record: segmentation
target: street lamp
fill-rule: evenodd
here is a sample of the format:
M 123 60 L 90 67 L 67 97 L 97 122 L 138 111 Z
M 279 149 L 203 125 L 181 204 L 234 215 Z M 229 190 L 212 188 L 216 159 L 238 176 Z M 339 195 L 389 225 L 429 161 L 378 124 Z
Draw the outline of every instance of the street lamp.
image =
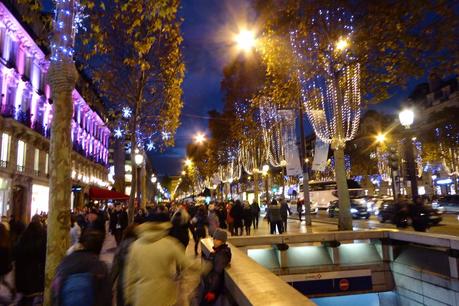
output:
M 256 40 L 254 31 L 243 29 L 245 30 L 241 30 L 237 35 L 236 34 L 235 41 L 239 49 L 245 51 L 245 52 L 249 52 L 255 45 Z
M 134 161 L 137 167 L 136 168 L 137 173 L 135 182 L 132 182 L 132 184 L 136 184 L 137 186 L 137 197 L 140 205 L 141 196 L 142 198 L 143 196 L 142 194 L 143 190 L 141 190 L 141 168 L 143 164 L 144 160 L 144 156 L 143 155 L 139 150 L 140 149 L 135 149 L 135 152 Z
M 376 138 L 376 142 L 380 143 L 381 144 L 385 142 L 386 140 L 386 135 L 381 133 L 380 133 L 374 138 Z
M 412 137 L 408 134 L 404 142 L 405 156 L 407 164 L 407 169 L 408 175 L 410 179 L 411 185 L 411 192 L 413 201 L 415 201 L 418 195 L 417 178 L 416 173 L 416 169 L 413 151 L 414 150 L 412 141 Z M 407 131 L 409 130 L 414 121 L 414 111 L 411 109 L 403 109 L 399 114 L 399 118 L 401 125 L 403 125 Z
M 197 133 L 194 137 L 194 139 L 195 143 L 200 144 L 204 143 L 206 141 L 206 137 L 205 134 L 201 133 Z
M 335 46 L 336 50 L 340 51 L 341 52 L 348 48 L 349 46 L 349 42 L 348 40 L 344 38 L 341 38 L 336 42 Z
M 181 173 L 182 176 L 185 176 L 186 175 L 186 171 L 184 170 L 182 170 Z
M 151 177 L 151 181 L 154 185 L 157 181 L 157 177 L 153 174 Z
M 193 161 L 191 159 L 187 158 L 186 158 L 185 162 L 185 166 L 187 167 L 191 167 L 193 165 Z

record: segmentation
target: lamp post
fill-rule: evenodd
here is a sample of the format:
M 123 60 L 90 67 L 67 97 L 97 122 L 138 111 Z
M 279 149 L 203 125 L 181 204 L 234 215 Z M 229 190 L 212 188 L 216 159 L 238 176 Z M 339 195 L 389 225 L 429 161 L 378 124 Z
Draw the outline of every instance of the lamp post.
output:
M 413 146 L 411 137 L 410 128 L 414 121 L 414 111 L 411 109 L 403 109 L 399 114 L 399 118 L 401 125 L 405 127 L 407 134 L 404 141 L 404 149 L 405 157 L 407 165 L 407 173 L 410 181 L 411 187 L 411 193 L 413 201 L 415 201 L 418 195 L 418 188 L 417 183 L 416 168 L 414 159 Z
M 152 197 L 154 202 L 156 202 L 156 188 L 157 178 L 154 173 L 153 175 L 152 173 L 151 180 L 151 181 L 153 185 L 153 195 Z
M 269 199 L 270 201 L 269 192 L 269 165 L 265 164 L 262 168 L 262 176 L 266 177 L 265 178 L 265 183 L 266 201 L 266 205 L 269 205 Z
M 139 203 L 141 203 L 141 199 L 143 200 L 144 197 L 143 192 L 145 191 L 141 190 L 141 176 L 140 174 L 142 166 L 144 161 L 144 157 L 142 153 L 138 150 L 140 149 L 136 149 L 135 152 L 135 161 L 137 174 L 137 178 L 136 182 L 133 182 L 133 184 L 136 184 L 137 194 L 137 198 Z

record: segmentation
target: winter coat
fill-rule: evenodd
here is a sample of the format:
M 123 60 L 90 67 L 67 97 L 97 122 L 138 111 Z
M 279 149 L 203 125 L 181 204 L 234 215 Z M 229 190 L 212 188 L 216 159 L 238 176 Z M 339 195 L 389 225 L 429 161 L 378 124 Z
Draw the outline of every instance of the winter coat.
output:
M 111 285 L 109 277 L 108 269 L 105 263 L 99 260 L 98 255 L 84 250 L 78 250 L 69 255 L 64 258 L 56 270 L 56 275 L 52 287 L 52 294 L 54 302 L 53 305 L 59 306 L 60 290 L 69 276 L 76 274 L 87 273 L 93 275 L 94 295 L 94 305 L 109 306 L 112 304 L 111 291 Z
M 8 247 L 0 247 L 0 276 L 3 276 L 9 273 L 12 269 L 12 262 L 11 249 Z
M 218 217 L 215 212 L 216 211 L 210 211 L 208 216 L 208 220 L 209 224 L 208 231 L 210 236 L 213 236 L 214 233 L 217 228 L 219 228 L 219 221 Z
M 110 216 L 110 232 L 114 234 L 116 230 L 119 230 L 124 231 L 128 224 L 128 216 L 126 212 L 122 210 L 121 211 L 117 211 L 113 212 Z
M 252 219 L 252 211 L 250 206 L 248 205 L 243 208 L 243 217 L 244 223 L 247 227 L 247 225 L 251 225 Z
M 14 250 L 15 266 L 15 281 L 17 291 L 27 295 L 34 293 L 44 292 L 44 279 L 46 255 L 46 231 L 40 223 L 36 222 L 31 222 L 21 236 Z
M 208 255 L 210 257 L 204 258 L 212 263 L 212 268 L 210 272 L 204 277 L 204 292 L 212 292 L 218 295 L 218 294 L 222 293 L 224 286 L 224 270 L 230 263 L 232 255 L 230 249 L 227 244 L 225 244 L 213 249 L 215 250 Z
M 203 212 L 197 211 L 199 212 L 195 215 L 191 221 L 193 225 L 194 231 L 193 231 L 195 236 L 198 236 L 204 238 L 206 237 L 206 227 L 209 223 L 207 216 L 202 213 Z
M 174 214 L 171 219 L 172 227 L 169 234 L 173 237 L 175 238 L 186 248 L 189 243 L 189 216 L 185 209 L 178 209 Z
M 234 204 L 234 205 L 231 211 L 231 215 L 234 219 L 234 227 L 242 227 L 243 209 L 241 204 Z
M 186 256 L 182 246 L 178 243 L 176 239 L 168 236 L 171 226 L 171 222 L 147 222 L 137 226 L 136 231 L 139 237 L 131 246 L 125 268 L 125 298 L 126 304 L 133 306 L 144 306 L 157 305 L 168 306 L 176 304 L 178 294 L 177 285 L 174 279 L 177 267 L 180 271 L 195 272 L 199 271 L 199 265 Z
M 118 279 L 117 286 L 117 306 L 122 306 L 126 305 L 125 302 L 123 286 L 125 277 L 124 272 L 124 268 L 126 265 L 126 261 L 130 248 L 130 247 L 135 240 L 136 239 L 132 237 L 127 239 L 122 240 L 116 251 L 113 261 L 111 272 L 111 285 Z
M 273 223 L 282 221 L 281 214 L 281 210 L 279 205 L 268 205 L 268 215 L 269 221 Z
M 252 216 L 255 217 L 259 217 L 260 212 L 260 208 L 258 203 L 257 202 L 253 202 L 255 203 L 252 203 L 250 207 L 251 207 Z
M 286 202 L 282 202 L 280 206 L 280 211 L 281 217 L 283 220 L 287 220 L 289 214 L 291 214 L 290 208 Z

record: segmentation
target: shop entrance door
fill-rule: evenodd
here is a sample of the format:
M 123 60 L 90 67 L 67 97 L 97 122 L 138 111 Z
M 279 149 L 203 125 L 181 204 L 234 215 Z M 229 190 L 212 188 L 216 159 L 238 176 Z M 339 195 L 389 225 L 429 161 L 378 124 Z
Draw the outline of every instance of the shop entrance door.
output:
M 26 190 L 25 186 L 17 185 L 13 187 L 12 209 L 12 214 L 14 215 L 15 219 L 15 220 L 19 220 L 25 223 L 27 222 L 26 205 Z

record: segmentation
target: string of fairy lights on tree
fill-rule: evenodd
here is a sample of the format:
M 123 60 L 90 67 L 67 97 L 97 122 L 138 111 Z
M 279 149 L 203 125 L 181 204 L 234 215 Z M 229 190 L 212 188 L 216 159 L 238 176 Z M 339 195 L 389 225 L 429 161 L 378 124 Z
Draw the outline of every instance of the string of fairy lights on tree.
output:
M 303 37 L 298 30 L 290 31 L 290 37 L 292 49 L 298 60 L 298 67 L 297 74 L 302 86 L 301 96 L 303 100 L 307 115 L 318 138 L 327 143 L 331 143 L 335 147 L 343 148 L 346 142 L 354 138 L 359 127 L 361 98 L 360 93 L 360 66 L 349 47 L 354 31 L 352 24 L 354 17 L 341 8 L 325 10 L 318 10 L 318 14 L 308 22 L 309 34 Z M 303 65 L 307 66 L 307 69 L 302 69 Z

